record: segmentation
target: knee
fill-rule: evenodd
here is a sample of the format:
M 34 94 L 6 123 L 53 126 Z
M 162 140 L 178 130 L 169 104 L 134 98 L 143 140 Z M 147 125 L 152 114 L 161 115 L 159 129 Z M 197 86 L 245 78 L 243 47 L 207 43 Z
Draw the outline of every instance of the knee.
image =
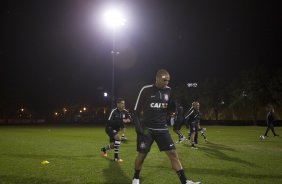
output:
M 118 133 L 115 137 L 115 140 L 120 141 L 121 141 L 121 137 Z
M 172 159 L 173 160 L 178 159 L 178 155 L 176 151 L 177 150 L 170 150 L 168 153 L 168 154 L 171 160 Z

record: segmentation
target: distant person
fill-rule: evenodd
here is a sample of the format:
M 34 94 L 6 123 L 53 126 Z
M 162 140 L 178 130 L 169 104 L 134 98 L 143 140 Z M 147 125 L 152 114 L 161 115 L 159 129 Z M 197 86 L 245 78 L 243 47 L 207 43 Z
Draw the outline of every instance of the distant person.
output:
M 198 101 L 194 101 L 192 104 L 192 106 L 185 115 L 185 119 L 187 123 L 189 126 L 190 131 L 190 135 L 188 135 L 188 140 L 190 137 L 191 147 L 193 149 L 198 149 L 195 145 L 195 137 L 197 136 L 198 132 L 198 127 L 200 120 L 200 110 L 199 112 L 200 105 Z
M 265 133 L 264 136 L 267 137 L 269 136 L 267 135 L 269 130 L 271 130 L 274 136 L 279 136 L 279 135 L 275 133 L 274 128 L 274 123 L 275 119 L 274 114 L 274 109 L 273 107 L 269 107 L 269 110 L 267 114 L 266 120 L 267 124 L 267 128 Z
M 134 110 L 134 119 L 137 136 L 137 148 L 138 154 L 135 161 L 135 171 L 133 179 L 132 184 L 140 184 L 140 178 L 139 176 L 145 159 L 154 141 L 156 142 L 158 147 L 160 151 L 164 151 L 167 155 L 171 163 L 172 167 L 176 172 L 182 184 L 196 184 L 201 183 L 187 180 L 176 150 L 175 145 L 172 139 L 167 126 L 167 117 L 169 109 L 175 109 L 174 103 L 172 99 L 172 93 L 171 88 L 167 86 L 170 80 L 170 76 L 167 70 L 161 69 L 157 71 L 155 83 L 151 85 L 144 86 L 140 91 L 138 96 Z M 141 118 L 140 113 L 142 116 L 142 121 Z
M 175 105 L 177 106 L 176 111 L 176 120 L 173 126 L 173 130 L 178 136 L 178 141 L 175 143 L 182 143 L 185 139 L 185 138 L 182 133 L 181 131 L 181 127 L 184 125 L 185 125 L 184 117 L 183 112 L 183 107 L 179 104 Z
M 114 149 L 114 161 L 118 162 L 119 163 L 123 162 L 123 160 L 119 158 L 119 148 L 121 143 L 121 139 L 120 130 L 125 128 L 124 127 L 124 123 L 128 123 L 132 122 L 131 116 L 125 108 L 125 100 L 121 98 L 118 98 L 116 102 L 117 107 L 111 111 L 111 112 L 108 119 L 105 130 L 110 139 L 110 144 L 100 149 L 104 157 L 107 157 L 107 151 L 111 149 Z

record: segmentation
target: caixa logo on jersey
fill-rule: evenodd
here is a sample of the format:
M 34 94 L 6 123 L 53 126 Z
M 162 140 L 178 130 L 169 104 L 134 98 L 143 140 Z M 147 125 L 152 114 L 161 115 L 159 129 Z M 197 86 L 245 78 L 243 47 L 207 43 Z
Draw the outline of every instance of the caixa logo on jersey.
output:
M 167 108 L 168 104 L 166 103 L 151 103 L 150 106 L 152 108 L 158 108 L 163 109 Z

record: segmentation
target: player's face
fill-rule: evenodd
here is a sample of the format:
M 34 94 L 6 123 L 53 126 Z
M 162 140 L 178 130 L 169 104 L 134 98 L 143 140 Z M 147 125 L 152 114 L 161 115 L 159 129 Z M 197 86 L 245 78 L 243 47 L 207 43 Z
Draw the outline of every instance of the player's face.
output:
M 125 107 L 125 101 L 121 101 L 117 103 L 117 107 L 119 110 L 123 110 Z
M 164 74 L 160 76 L 157 76 L 156 79 L 156 86 L 159 88 L 165 88 L 168 84 L 170 80 L 170 75 L 168 74 Z
M 193 103 L 193 107 L 197 110 L 199 110 L 200 106 L 200 104 L 199 103 L 195 103 L 194 105 Z

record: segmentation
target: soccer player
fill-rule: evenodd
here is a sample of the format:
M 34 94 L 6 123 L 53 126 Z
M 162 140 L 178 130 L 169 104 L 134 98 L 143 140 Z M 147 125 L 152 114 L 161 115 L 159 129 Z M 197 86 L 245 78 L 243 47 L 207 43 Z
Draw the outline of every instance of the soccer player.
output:
M 178 136 L 178 141 L 175 143 L 182 143 L 185 139 L 185 138 L 181 132 L 180 130 L 181 130 L 182 125 L 186 124 L 185 123 L 183 113 L 183 107 L 179 104 L 177 102 L 176 115 L 176 120 L 173 126 L 173 130 Z
M 132 184 L 140 184 L 140 179 L 139 175 L 145 159 L 150 150 L 151 146 L 155 140 L 160 151 L 164 151 L 167 155 L 171 163 L 172 167 L 176 172 L 182 184 L 194 184 L 194 182 L 187 180 L 176 150 L 175 146 L 168 129 L 167 124 L 167 115 L 170 108 L 175 110 L 175 106 L 172 99 L 172 94 L 171 88 L 167 86 L 170 80 L 170 76 L 167 70 L 161 69 L 157 71 L 156 77 L 155 84 L 144 86 L 140 91 L 135 105 L 133 118 L 134 118 L 136 132 L 137 134 L 137 148 L 138 154 L 135 161 L 135 170 L 133 179 Z M 141 114 L 142 116 L 142 121 L 141 118 Z
M 185 119 L 189 125 L 190 129 L 190 139 L 192 147 L 190 148 L 194 149 L 198 149 L 195 145 L 195 138 L 196 134 L 198 131 L 198 126 L 200 119 L 200 112 L 199 110 L 200 106 L 199 102 L 195 101 L 192 103 L 192 107 L 189 110 L 185 115 Z M 189 138 L 189 135 L 188 136 Z
M 125 100 L 121 98 L 118 98 L 116 102 L 117 107 L 111 111 L 111 112 L 108 119 L 105 130 L 110 139 L 110 144 L 100 149 L 104 157 L 107 157 L 107 151 L 111 149 L 114 149 L 114 161 L 118 162 L 119 163 L 123 162 L 123 160 L 119 158 L 119 148 L 121 143 L 121 139 L 120 130 L 124 128 L 124 123 L 128 123 L 132 122 L 131 116 L 125 108 Z
M 275 121 L 274 114 L 274 109 L 273 107 L 269 107 L 269 112 L 267 113 L 267 117 L 266 119 L 267 123 L 267 127 L 266 131 L 264 135 L 266 137 L 268 137 L 268 135 L 267 135 L 269 130 L 271 130 L 274 136 L 279 136 L 279 135 L 275 133 L 274 128 L 274 119 Z

